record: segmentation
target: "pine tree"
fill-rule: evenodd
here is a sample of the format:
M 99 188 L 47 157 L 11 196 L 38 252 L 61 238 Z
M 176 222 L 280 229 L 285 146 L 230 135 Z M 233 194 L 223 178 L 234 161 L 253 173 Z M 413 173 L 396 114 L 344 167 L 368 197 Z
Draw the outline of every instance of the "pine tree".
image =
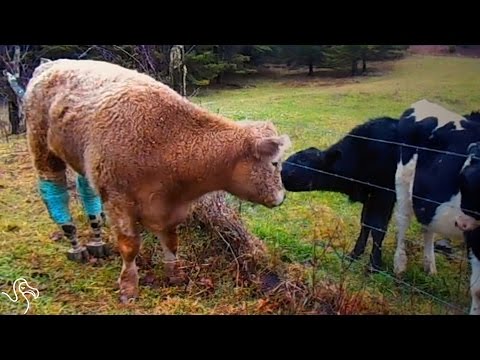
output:
M 314 74 L 314 66 L 318 66 L 323 64 L 325 60 L 325 52 L 328 46 L 324 45 L 283 45 L 282 48 L 282 55 L 286 60 L 288 65 L 305 65 L 309 67 L 308 75 L 311 76 Z
M 334 45 L 329 48 L 326 55 L 328 66 L 339 69 L 350 69 L 351 76 L 356 76 L 359 72 L 358 66 L 360 61 L 362 62 L 362 69 L 361 74 L 365 74 L 367 71 L 367 62 L 374 60 L 384 60 L 397 58 L 403 55 L 407 47 L 404 45 Z

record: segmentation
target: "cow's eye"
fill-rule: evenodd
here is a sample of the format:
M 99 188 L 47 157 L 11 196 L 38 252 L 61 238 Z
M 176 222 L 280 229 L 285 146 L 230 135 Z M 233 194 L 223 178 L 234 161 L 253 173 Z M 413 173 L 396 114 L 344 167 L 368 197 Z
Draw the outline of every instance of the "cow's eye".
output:
M 278 162 L 272 162 L 272 164 L 275 168 L 276 167 L 278 166 Z

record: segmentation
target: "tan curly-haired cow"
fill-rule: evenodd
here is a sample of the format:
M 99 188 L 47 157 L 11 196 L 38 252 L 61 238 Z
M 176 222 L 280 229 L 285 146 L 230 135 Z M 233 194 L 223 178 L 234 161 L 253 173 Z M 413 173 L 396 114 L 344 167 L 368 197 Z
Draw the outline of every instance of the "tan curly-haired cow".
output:
M 123 263 L 119 281 L 122 301 L 125 302 L 138 296 L 138 275 L 135 260 L 140 247 L 140 225 L 156 234 L 162 244 L 166 271 L 172 281 L 176 281 L 177 241 L 176 226 L 184 220 L 191 203 L 206 193 L 218 190 L 225 190 L 245 200 L 273 207 L 282 204 L 285 194 L 280 175 L 280 161 L 284 151 L 290 144 L 288 136 L 278 136 L 276 129 L 270 122 L 250 122 L 239 124 L 205 110 L 185 99 L 168 87 L 148 76 L 110 63 L 88 60 L 70 60 L 62 59 L 39 65 L 27 87 L 24 102 L 29 147 L 39 179 L 40 192 L 52 219 L 60 225 L 72 242 L 74 252 L 80 248 L 75 236 L 76 231 L 69 213 L 65 182 L 65 169 L 67 164 L 79 174 L 84 204 L 92 213 L 102 211 L 94 199 L 99 196 L 116 236 Z

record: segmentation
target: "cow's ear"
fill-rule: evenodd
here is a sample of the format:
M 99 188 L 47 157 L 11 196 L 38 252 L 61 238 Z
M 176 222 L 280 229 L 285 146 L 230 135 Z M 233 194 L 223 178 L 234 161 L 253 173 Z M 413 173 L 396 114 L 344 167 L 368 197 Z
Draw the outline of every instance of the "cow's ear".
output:
M 286 135 L 281 135 L 283 136 L 278 136 L 262 138 L 255 141 L 254 150 L 256 157 L 260 159 L 264 158 L 273 159 L 279 159 L 283 154 L 286 149 L 291 146 L 290 138 Z
M 480 142 L 476 142 L 470 144 L 467 149 L 467 152 L 469 156 L 473 156 L 471 158 L 471 164 L 477 164 L 480 160 Z
M 337 149 L 333 150 L 324 152 L 324 157 L 325 165 L 330 166 L 334 164 L 337 161 L 341 159 L 342 155 L 341 151 Z
M 472 143 L 468 146 L 467 151 L 469 155 L 473 154 L 474 155 L 478 154 L 480 151 L 480 142 L 474 142 L 476 143 Z

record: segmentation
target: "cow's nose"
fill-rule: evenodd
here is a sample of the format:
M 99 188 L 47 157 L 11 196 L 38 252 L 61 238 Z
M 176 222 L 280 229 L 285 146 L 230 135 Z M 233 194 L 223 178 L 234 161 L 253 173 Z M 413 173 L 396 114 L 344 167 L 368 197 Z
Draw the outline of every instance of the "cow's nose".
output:
M 464 231 L 467 229 L 467 225 L 462 223 L 458 223 L 458 221 L 455 221 L 455 226 L 461 230 Z

